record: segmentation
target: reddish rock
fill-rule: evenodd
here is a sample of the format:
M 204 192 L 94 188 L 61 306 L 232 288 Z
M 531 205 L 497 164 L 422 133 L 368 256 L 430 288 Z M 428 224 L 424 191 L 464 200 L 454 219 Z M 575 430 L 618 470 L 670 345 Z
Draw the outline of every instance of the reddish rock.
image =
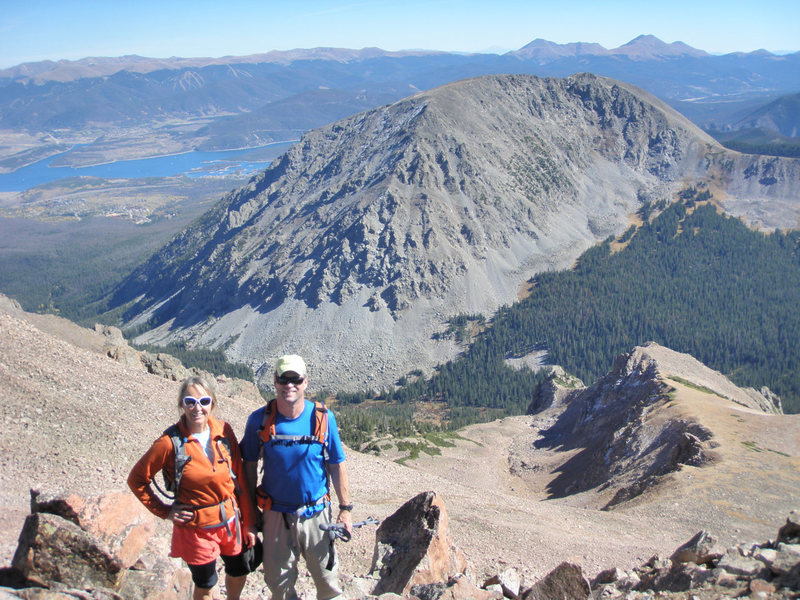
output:
M 387 592 L 405 595 L 413 586 L 447 582 L 451 578 L 466 571 L 466 561 L 462 552 L 454 547 L 449 537 L 447 513 L 440 497 L 434 492 L 425 492 L 405 503 L 400 509 L 383 521 L 377 531 L 371 573 L 378 572 L 380 579 L 373 592 L 376 596 Z
M 27 516 L 11 566 L 31 583 L 47 587 L 52 582 L 62 583 L 68 586 L 82 589 L 105 588 L 116 588 L 124 571 L 121 562 L 102 542 L 73 523 L 54 514 L 37 513 Z
M 82 497 L 75 494 L 45 494 L 31 490 L 31 505 L 32 513 L 40 512 L 56 514 L 73 522 L 86 532 L 95 536 L 105 544 L 125 568 L 132 566 L 137 560 L 155 531 L 154 516 L 129 492 L 116 492 L 94 497 Z

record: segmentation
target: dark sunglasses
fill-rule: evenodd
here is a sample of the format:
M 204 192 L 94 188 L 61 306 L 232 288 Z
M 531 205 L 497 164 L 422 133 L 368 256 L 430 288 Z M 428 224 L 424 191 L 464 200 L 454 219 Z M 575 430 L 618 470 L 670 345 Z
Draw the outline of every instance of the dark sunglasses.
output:
M 208 396 L 200 397 L 202 398 L 197 399 L 191 396 L 185 396 L 182 400 L 183 405 L 187 408 L 192 408 L 199 403 L 203 407 L 209 407 L 212 403 L 212 398 Z
M 289 376 L 285 375 L 279 375 L 275 377 L 278 384 L 285 385 L 291 383 L 297 386 L 302 384 L 305 380 L 305 377 L 300 375 L 293 375 Z

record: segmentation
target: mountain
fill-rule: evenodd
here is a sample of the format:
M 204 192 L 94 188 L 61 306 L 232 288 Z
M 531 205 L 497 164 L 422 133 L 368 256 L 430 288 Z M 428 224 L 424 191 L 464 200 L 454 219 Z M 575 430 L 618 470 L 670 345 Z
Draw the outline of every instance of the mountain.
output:
M 586 247 L 626 228 L 629 216 L 645 202 L 669 199 L 687 181 L 705 178 L 727 194 L 725 206 L 735 214 L 748 214 L 759 197 L 772 203 L 756 203 L 759 217 L 767 227 L 796 225 L 796 188 L 800 170 L 798 162 L 733 156 L 660 101 L 631 86 L 590 75 L 579 75 L 561 80 L 519 76 L 487 76 L 447 85 L 312 131 L 261 175 L 227 197 L 135 272 L 114 294 L 112 306 L 125 306 L 127 323 L 148 331 L 139 340 L 159 343 L 179 339 L 215 347 L 229 342 L 228 357 L 251 365 L 264 383 L 270 381 L 271 356 L 290 350 L 306 355 L 321 382 L 344 390 L 387 385 L 415 367 L 426 371 L 459 351 L 452 341 L 432 339 L 448 318 L 461 313 L 490 313 L 516 299 L 520 286 L 536 272 L 569 266 Z
M 507 53 L 519 58 L 530 59 L 535 59 L 542 63 L 548 62 L 565 57 L 569 57 L 606 54 L 609 52 L 600 44 L 579 42 L 575 43 L 559 44 L 538 38 L 516 51 Z
M 753 129 L 760 128 L 776 132 L 788 137 L 800 138 L 800 93 L 782 96 L 745 116 L 731 126 L 732 130 Z
M 258 147 L 274 140 L 297 139 L 307 130 L 317 128 L 370 108 L 395 101 L 405 95 L 396 90 L 361 90 L 353 91 L 318 89 L 304 92 L 272 102 L 243 115 L 219 118 L 196 132 L 201 150 L 212 150 L 236 147 Z
M 653 35 L 641 35 L 616 49 L 607 49 L 599 44 L 578 42 L 577 43 L 559 44 L 541 39 L 537 39 L 516 51 L 507 54 L 520 58 L 537 60 L 542 64 L 569 57 L 619 56 L 637 60 L 655 60 L 672 59 L 680 57 L 708 57 L 708 53 L 691 47 L 681 42 L 665 43 Z
M 498 573 L 498 566 L 515 569 L 529 585 L 564 561 L 578 563 L 589 578 L 608 568 L 632 569 L 656 555 L 666 556 L 702 529 L 724 544 L 772 539 L 791 508 L 795 508 L 800 456 L 797 434 L 800 416 L 766 413 L 733 401 L 742 393 L 704 371 L 699 363 L 660 347 L 648 346 L 627 352 L 593 395 L 584 390 L 566 390 L 584 399 L 554 404 L 535 415 L 513 417 L 464 429 L 437 455 L 424 454 L 402 466 L 387 456 L 373 456 L 346 449 L 357 520 L 372 516 L 383 520 L 414 495 L 435 489 L 446 502 L 452 540 L 463 550 L 476 578 Z M 0 297 L 0 383 L 5 395 L 0 410 L 3 426 L 3 468 L 0 472 L 0 567 L 9 564 L 23 522 L 31 509 L 30 489 L 94 496 L 127 488 L 124 482 L 133 463 L 176 416 L 177 382 L 145 371 L 144 365 L 117 361 L 108 355 L 108 332 L 80 328 L 58 317 L 25 313 L 6 298 Z M 675 463 L 678 469 L 664 474 L 642 494 L 601 511 L 622 480 L 557 498 L 548 487 L 587 456 L 568 446 L 574 439 L 563 435 L 564 449 L 548 446 L 568 423 L 565 410 L 574 405 L 593 417 L 608 416 L 618 404 L 617 419 L 597 418 L 590 428 L 577 424 L 575 441 L 602 437 L 644 441 L 645 446 L 630 445 L 631 455 L 611 451 L 603 465 L 610 468 L 670 455 L 687 446 L 678 431 L 704 431 L 703 449 L 714 457 L 699 464 Z M 231 379 L 216 378 L 219 415 L 240 435 L 247 415 L 263 402 L 252 386 L 237 387 Z M 368 575 L 375 529 L 359 528 L 350 543 L 338 545 L 344 580 Z M 263 584 L 258 576 L 248 578 L 248 596 L 257 597 Z M 168 537 L 169 525 L 159 522 L 159 535 Z M 659 390 L 651 397 L 643 397 L 643 388 Z M 365 596 L 350 589 L 347 597 Z
M 375 48 L 353 49 L 318 47 L 309 49 L 297 49 L 286 51 L 272 51 L 262 54 L 239 56 L 181 58 L 183 57 L 157 58 L 128 55 L 120 57 L 90 57 L 74 61 L 66 60 L 53 61 L 49 60 L 22 64 L 6 69 L 0 69 L 0 80 L 10 80 L 27 83 L 42 84 L 49 81 L 67 82 L 85 78 L 107 77 L 123 71 L 145 74 L 166 69 L 177 70 L 200 68 L 216 65 L 251 64 L 269 63 L 280 64 L 290 64 L 297 61 L 327 60 L 346 63 L 383 57 L 403 58 L 413 56 L 445 54 L 441 52 L 406 51 L 392 52 Z
M 701 50 L 696 49 L 681 42 L 675 42 L 667 44 L 656 37 L 651 35 L 641 35 L 636 38 L 614 50 L 607 52 L 611 55 L 624 55 L 636 60 L 660 59 L 682 57 L 708 57 L 707 53 Z

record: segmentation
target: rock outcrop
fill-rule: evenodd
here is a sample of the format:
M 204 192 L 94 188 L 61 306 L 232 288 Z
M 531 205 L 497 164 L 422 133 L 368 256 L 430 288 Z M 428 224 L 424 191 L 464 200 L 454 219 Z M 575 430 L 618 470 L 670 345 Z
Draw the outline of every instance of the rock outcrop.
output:
M 31 598 L 37 589 L 53 590 L 49 597 L 58 598 L 164 600 L 183 600 L 191 597 L 191 576 L 179 561 L 167 558 L 164 547 L 147 548 L 155 529 L 153 516 L 128 492 L 111 493 L 95 497 L 83 497 L 73 494 L 44 494 L 31 490 L 31 512 L 22 530 L 11 568 L 3 574 L 1 585 L 13 584 L 14 590 L 0 587 L 3 598 Z
M 797 598 L 800 592 L 800 539 L 797 535 L 800 513 L 793 511 L 773 542 L 739 544 L 720 551 L 713 537 L 707 532 L 700 532 L 691 540 L 676 550 L 670 558 L 655 556 L 643 565 L 628 572 L 612 569 L 603 572 L 593 579 L 592 588 L 597 596 L 605 598 L 641 598 L 654 593 L 671 593 L 670 598 L 693 598 L 706 599 L 726 597 L 777 598 Z
M 466 560 L 462 552 L 454 547 L 449 535 L 446 509 L 440 497 L 434 492 L 426 492 L 408 501 L 392 515 L 383 521 L 377 531 L 371 572 L 377 573 L 379 578 L 374 594 L 393 593 L 403 595 L 414 592 L 415 588 L 441 584 L 456 576 L 464 573 L 466 569 Z
M 709 427 L 678 413 L 672 414 L 668 411 L 674 386 L 684 384 L 749 410 L 771 414 L 781 414 L 780 400 L 765 389 L 763 394 L 754 390 L 738 388 L 727 379 L 690 356 L 650 343 L 618 358 L 610 373 L 589 387 L 576 387 L 575 379 L 567 379 L 562 370 L 554 370 L 541 387 L 528 412 L 535 413 L 554 407 L 559 409 L 551 427 L 545 429 L 535 445 L 540 448 L 581 449 L 561 470 L 561 474 L 550 483 L 549 492 L 554 497 L 562 497 L 600 486 L 617 491 L 605 507 L 610 508 L 638 496 L 661 481 L 664 476 L 685 466 L 702 466 L 715 461 L 717 444 Z
M 376 533 L 372 573 L 363 575 L 361 592 L 351 586 L 347 598 L 439 600 L 532 600 L 608 598 L 652 598 L 655 593 L 674 599 L 706 599 L 749 595 L 753 598 L 797 598 L 800 593 L 800 511 L 792 511 L 773 542 L 739 544 L 722 549 L 711 534 L 703 530 L 673 552 L 670 558 L 655 556 L 641 566 L 628 571 L 613 566 L 588 581 L 580 565 L 564 562 L 533 584 L 524 585 L 518 573 L 508 567 L 478 585 L 470 575 L 466 556 L 450 540 L 445 507 L 438 493 L 426 492 L 410 500 L 385 520 Z M 152 518 L 129 493 L 116 493 L 90 498 L 67 494 L 45 495 L 32 491 L 32 512 L 23 531 L 12 568 L 0 573 L 0 598 L 46 598 L 56 600 L 173 600 L 190 598 L 192 586 L 189 571 L 165 556 L 167 548 L 156 546 L 136 556 L 150 540 Z M 362 589 L 378 579 L 371 592 Z

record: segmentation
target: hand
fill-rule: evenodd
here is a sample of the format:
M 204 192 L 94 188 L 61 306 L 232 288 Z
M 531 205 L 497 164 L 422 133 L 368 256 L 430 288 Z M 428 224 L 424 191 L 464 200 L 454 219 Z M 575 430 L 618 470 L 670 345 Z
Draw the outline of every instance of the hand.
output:
M 351 535 L 353 531 L 353 520 L 351 511 L 340 511 L 337 519 L 337 523 L 342 523 Z
M 171 509 L 168 517 L 174 524 L 183 525 L 189 523 L 194 517 L 194 511 L 189 505 L 174 503 Z
M 257 528 L 254 526 L 250 526 L 245 533 L 244 543 L 247 548 L 253 547 L 255 545 L 256 541 Z

